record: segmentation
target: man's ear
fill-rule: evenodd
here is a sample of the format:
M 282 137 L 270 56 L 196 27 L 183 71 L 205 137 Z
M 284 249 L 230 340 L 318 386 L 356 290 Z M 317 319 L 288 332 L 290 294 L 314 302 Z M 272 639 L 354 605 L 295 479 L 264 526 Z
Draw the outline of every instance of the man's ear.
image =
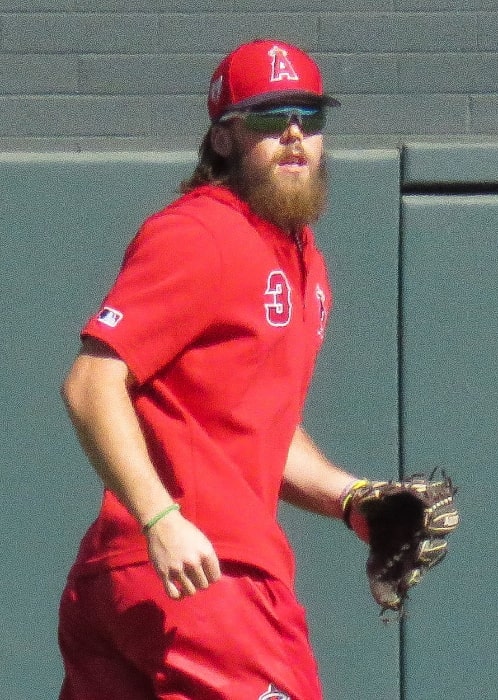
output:
M 212 149 L 220 156 L 226 158 L 231 154 L 232 148 L 232 137 L 230 131 L 224 126 L 215 124 L 211 128 L 211 132 L 210 136 Z

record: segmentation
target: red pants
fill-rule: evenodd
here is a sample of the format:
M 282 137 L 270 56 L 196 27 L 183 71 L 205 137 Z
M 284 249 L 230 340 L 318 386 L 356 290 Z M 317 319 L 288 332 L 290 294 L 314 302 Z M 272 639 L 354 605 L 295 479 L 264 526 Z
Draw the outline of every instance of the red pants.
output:
M 309 643 L 304 612 L 289 589 L 281 583 L 253 570 L 233 567 L 208 589 L 179 601 L 169 600 L 151 564 L 140 564 L 103 573 L 94 577 L 70 578 L 61 600 L 59 640 L 66 671 L 60 700 L 321 700 L 322 696 L 315 662 Z

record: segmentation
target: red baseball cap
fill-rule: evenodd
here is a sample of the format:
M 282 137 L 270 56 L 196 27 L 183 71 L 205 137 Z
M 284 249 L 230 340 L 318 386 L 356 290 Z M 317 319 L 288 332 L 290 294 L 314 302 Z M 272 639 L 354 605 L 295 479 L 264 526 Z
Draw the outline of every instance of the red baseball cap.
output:
M 306 53 L 297 47 L 277 40 L 262 39 L 249 42 L 240 46 L 224 58 L 215 71 L 211 79 L 208 97 L 208 113 L 214 123 L 227 111 L 250 108 L 267 104 L 294 104 L 339 106 L 339 101 L 324 93 L 321 73 L 315 61 Z

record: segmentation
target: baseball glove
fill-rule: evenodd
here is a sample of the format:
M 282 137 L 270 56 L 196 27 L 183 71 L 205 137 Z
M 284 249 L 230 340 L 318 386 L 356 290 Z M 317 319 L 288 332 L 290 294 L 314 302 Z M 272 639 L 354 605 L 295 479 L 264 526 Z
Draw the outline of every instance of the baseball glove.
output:
M 423 475 L 415 475 L 402 482 L 389 481 L 381 482 L 357 481 L 348 491 L 342 502 L 345 523 L 351 528 L 350 520 L 354 510 L 366 519 L 368 528 L 370 549 L 366 568 L 370 589 L 374 599 L 381 607 L 383 613 L 388 610 L 402 612 L 408 590 L 420 581 L 427 571 L 442 561 L 448 550 L 447 536 L 455 530 L 459 522 L 459 515 L 454 503 L 456 489 L 451 480 L 443 472 L 441 480 L 434 480 L 434 472 L 427 478 Z

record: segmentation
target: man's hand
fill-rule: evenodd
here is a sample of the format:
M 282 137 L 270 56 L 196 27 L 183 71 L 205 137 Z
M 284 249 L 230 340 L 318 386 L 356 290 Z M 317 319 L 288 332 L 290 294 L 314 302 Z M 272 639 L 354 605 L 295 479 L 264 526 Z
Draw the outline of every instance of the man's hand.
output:
M 180 599 L 189 595 L 193 595 L 198 591 L 206 588 L 220 578 L 221 574 L 219 561 L 211 543 L 200 530 L 177 511 L 170 514 L 156 523 L 147 533 L 150 558 L 163 582 L 167 594 L 173 599 Z

